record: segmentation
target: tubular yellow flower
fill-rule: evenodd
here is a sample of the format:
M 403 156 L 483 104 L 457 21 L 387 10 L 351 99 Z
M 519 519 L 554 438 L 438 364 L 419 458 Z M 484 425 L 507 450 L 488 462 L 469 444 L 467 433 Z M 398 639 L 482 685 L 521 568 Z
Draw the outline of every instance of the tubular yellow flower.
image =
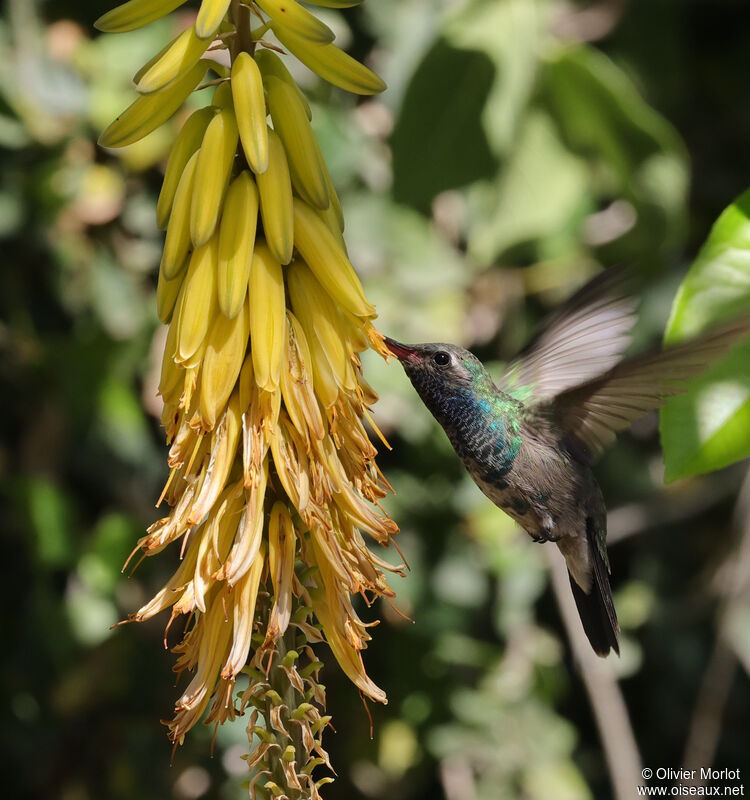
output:
M 267 482 L 267 465 L 265 461 L 258 473 L 257 480 L 249 489 L 247 493 L 247 504 L 238 526 L 234 544 L 222 568 L 217 574 L 218 579 L 225 580 L 231 586 L 243 577 L 252 565 L 261 547 L 264 523 L 264 505 Z
M 267 113 L 261 74 L 257 61 L 248 52 L 239 52 L 232 65 L 230 85 L 234 104 L 236 110 L 239 133 L 246 159 L 255 173 L 264 173 L 268 166 L 268 130 L 266 122 Z
M 183 126 L 178 135 L 172 148 L 169 158 L 157 204 L 157 223 L 162 230 L 166 228 L 179 182 L 189 159 L 199 148 L 206 129 L 214 113 L 213 107 L 206 107 L 193 113 Z
M 336 238 L 308 204 L 296 197 L 293 204 L 294 244 L 315 275 L 334 300 L 347 310 L 358 316 L 372 318 L 375 314 L 374 308 L 367 302 L 360 281 L 351 263 Z
M 321 22 L 310 12 L 294 0 L 256 0 L 258 5 L 270 18 L 274 22 L 304 38 L 315 42 L 328 43 L 334 40 L 334 34 L 325 24 Z
M 234 640 L 226 662 L 222 670 L 221 676 L 225 679 L 234 679 L 245 666 L 250 652 L 255 608 L 260 580 L 265 564 L 265 545 L 261 543 L 256 554 L 250 569 L 240 580 L 234 590 L 233 618 L 234 630 Z
M 195 30 L 192 26 L 181 33 L 154 64 L 135 82 L 139 92 L 147 94 L 163 88 L 182 75 L 197 63 L 211 42 L 200 38 L 195 34 Z
M 187 0 L 131 0 L 115 8 L 101 16 L 94 24 L 98 30 L 111 33 L 124 32 L 139 28 L 164 16 L 183 4 Z
M 215 688 L 222 662 L 227 658 L 231 642 L 232 626 L 225 618 L 224 610 L 230 594 L 228 587 L 215 588 L 215 595 L 205 614 L 197 615 L 199 622 L 187 635 L 181 644 L 173 649 L 182 654 L 175 666 L 175 671 L 180 672 L 184 669 L 196 668 L 196 674 L 175 706 L 175 716 L 169 726 L 174 742 L 181 742 L 186 732 L 197 723 L 208 705 Z
M 368 626 L 355 612 L 351 596 L 391 597 L 383 571 L 403 572 L 375 556 L 365 544 L 365 534 L 387 547 L 398 528 L 377 505 L 390 487 L 375 466 L 376 451 L 362 423 L 376 397 L 363 378 L 359 353 L 370 347 L 386 356 L 383 340 L 371 323 L 375 315 L 345 249 L 341 206 L 312 129 L 309 104 L 279 56 L 265 47 L 262 35 L 270 26 L 287 48 L 327 80 L 363 94 L 381 90 L 384 84 L 372 73 L 331 44 L 333 33 L 296 0 L 231 3 L 227 0 L 202 0 L 196 22 L 139 70 L 135 83 L 142 95 L 102 134 L 102 143 L 113 148 L 137 140 L 167 120 L 200 81 L 209 65 L 219 75 L 210 105 L 193 113 L 180 131 L 168 163 L 157 207 L 157 222 L 167 230 L 157 289 L 158 314 L 168 325 L 160 381 L 170 472 L 162 497 L 170 508 L 136 544 L 144 556 L 178 549 L 181 561 L 163 589 L 128 619 L 140 622 L 171 608 L 167 629 L 178 616 L 188 615 L 189 624 L 175 651 L 175 671 L 190 670 L 194 676 L 177 702 L 168 733 L 177 744 L 199 720 L 218 724 L 247 713 L 251 795 L 317 798 L 327 778 L 313 779 L 314 768 L 329 761 L 321 739 L 330 718 L 324 715 L 325 696 L 311 644 L 327 642 L 342 669 L 364 696 L 385 703 L 386 695 L 367 675 L 362 656 L 369 640 Z M 133 0 L 98 21 L 106 30 L 127 30 L 155 19 L 178 5 L 174 0 Z M 228 48 L 232 63 L 229 71 L 203 58 L 205 51 L 220 47 Z M 250 676 L 248 688 L 235 697 L 235 680 L 242 670 Z M 352 5 L 354 0 L 322 0 L 317 4 Z
M 202 427 L 206 430 L 210 430 L 214 427 L 217 417 L 229 398 L 240 372 L 247 344 L 249 330 L 247 304 L 243 304 L 243 308 L 235 318 L 231 319 L 221 314 L 216 315 L 207 337 L 205 354 L 202 367 L 200 401 L 200 411 Z
M 288 264 L 292 256 L 294 244 L 293 197 L 287 157 L 282 143 L 275 131 L 268 129 L 269 156 L 267 169 L 256 177 L 260 198 L 260 206 L 266 240 L 271 251 L 281 264 Z
M 281 400 L 280 391 L 268 392 L 257 388 L 252 373 L 252 360 L 248 358 L 240 378 L 240 393 L 241 399 L 249 393 L 249 404 L 243 420 L 243 444 L 242 463 L 245 486 L 249 488 L 257 484 L 262 465 L 267 453 L 271 437 L 279 417 Z
M 219 109 L 230 108 L 233 106 L 233 101 L 232 90 L 230 82 L 224 79 L 216 88 L 212 97 L 212 105 L 215 110 Z
M 227 12 L 230 4 L 230 0 L 202 0 L 195 25 L 197 35 L 202 38 L 212 38 L 219 27 Z
M 270 443 L 274 464 L 285 493 L 302 518 L 307 521 L 312 519 L 308 505 L 310 498 L 310 471 L 311 465 L 307 455 L 307 450 L 305 442 L 293 428 L 286 413 L 282 413 L 274 430 Z
M 204 613 L 206 609 L 205 596 L 214 583 L 214 575 L 225 561 L 232 543 L 238 520 L 243 508 L 244 492 L 242 484 L 238 482 L 230 485 L 224 490 L 214 506 L 201 534 L 193 539 L 198 542 L 193 578 L 193 584 L 196 607 Z
M 293 88 L 304 108 L 308 121 L 312 119 L 312 112 L 308 101 L 304 94 L 297 84 L 279 56 L 271 50 L 260 50 L 255 53 L 254 60 L 257 64 L 264 79 L 273 76 L 283 81 Z
M 315 43 L 304 37 L 298 35 L 280 23 L 272 25 L 274 32 L 281 43 L 309 68 L 325 80 L 347 91 L 358 94 L 369 95 L 384 91 L 386 85 L 377 75 L 334 45 Z
M 184 377 L 183 371 L 177 368 L 174 362 L 173 358 L 176 351 L 177 341 L 178 323 L 171 322 L 169 325 L 166 337 L 158 390 L 166 405 L 173 397 L 174 391 L 179 387 L 181 388 Z M 178 291 L 176 302 L 180 305 L 181 299 Z
M 233 108 L 222 108 L 211 120 L 204 135 L 198 154 L 195 175 L 195 184 L 200 190 L 193 193 L 190 216 L 190 232 L 193 245 L 198 247 L 206 243 L 213 234 L 220 215 L 224 194 L 230 178 L 238 141 L 238 131 Z
M 308 339 L 313 341 L 313 347 L 317 350 L 318 345 L 338 386 L 347 390 L 354 390 L 355 381 L 352 367 L 345 345 L 345 333 L 339 311 L 303 261 L 297 259 L 289 267 L 287 274 L 292 307 L 303 328 Z
M 318 209 L 327 209 L 330 203 L 325 175 L 321 166 L 322 156 L 305 111 L 297 93 L 288 83 L 273 76 L 268 76 L 265 81 L 268 99 L 268 104 L 275 130 L 281 139 L 288 157 L 290 173 L 293 186 L 298 195 Z
M 190 247 L 190 207 L 192 199 L 198 152 L 195 152 L 188 160 L 177 185 L 168 225 L 160 268 L 163 272 L 166 279 L 171 280 L 179 274 L 186 264 L 185 260 Z
M 294 574 L 296 543 L 293 521 L 286 505 L 278 500 L 272 508 L 268 529 L 269 547 L 269 567 L 274 597 L 274 603 L 269 620 L 266 636 L 266 642 L 274 642 L 284 635 L 290 622 L 292 610 L 292 590 Z
M 209 242 L 193 251 L 187 271 L 179 319 L 178 341 L 175 359 L 179 364 L 188 364 L 203 343 L 210 323 L 215 315 L 216 295 L 215 285 L 217 272 L 218 250 L 217 237 L 213 237 Z
M 241 432 L 241 419 L 238 394 L 236 391 L 230 400 L 222 418 L 212 433 L 208 460 L 204 478 L 191 505 L 191 510 L 186 522 L 190 525 L 198 524 L 203 521 L 216 502 L 228 479 L 233 466 Z
M 257 223 L 259 202 L 257 189 L 252 179 L 247 171 L 243 171 L 232 183 L 228 189 L 220 225 L 219 239 L 217 291 L 220 309 L 229 318 L 236 317 L 244 302 L 248 286 Z
M 198 62 L 181 77 L 159 91 L 140 97 L 113 122 L 99 137 L 99 144 L 103 147 L 123 147 L 145 137 L 159 127 L 173 115 L 199 83 L 205 74 L 206 68 L 204 62 Z
M 281 389 L 286 410 L 297 431 L 304 437 L 311 435 L 317 439 L 322 439 L 325 434 L 324 424 L 314 390 L 311 368 L 312 359 L 305 335 L 299 321 L 287 310 L 286 366 L 281 370 Z
M 182 283 L 182 277 L 179 276 L 169 281 L 164 275 L 164 270 L 160 268 L 158 277 L 157 288 L 157 313 L 160 321 L 166 324 L 170 321 Z
M 271 253 L 268 247 L 260 245 L 254 251 L 250 276 L 249 302 L 250 306 L 250 326 L 253 363 L 257 385 L 262 389 L 273 391 L 278 387 L 285 340 L 286 329 L 284 281 L 281 266 Z

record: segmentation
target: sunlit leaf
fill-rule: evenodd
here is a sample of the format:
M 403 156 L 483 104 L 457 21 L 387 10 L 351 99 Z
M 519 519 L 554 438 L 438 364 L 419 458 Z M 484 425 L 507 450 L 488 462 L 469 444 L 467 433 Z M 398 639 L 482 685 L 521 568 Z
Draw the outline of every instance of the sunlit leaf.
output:
M 691 383 L 690 391 L 672 400 L 661 413 L 661 432 L 667 480 L 708 472 L 725 466 L 750 455 L 750 340 L 734 348 L 730 355 L 715 364 L 703 375 Z M 722 213 L 688 273 L 674 301 L 666 336 L 667 343 L 682 341 L 720 322 L 750 309 L 750 192 L 746 192 Z

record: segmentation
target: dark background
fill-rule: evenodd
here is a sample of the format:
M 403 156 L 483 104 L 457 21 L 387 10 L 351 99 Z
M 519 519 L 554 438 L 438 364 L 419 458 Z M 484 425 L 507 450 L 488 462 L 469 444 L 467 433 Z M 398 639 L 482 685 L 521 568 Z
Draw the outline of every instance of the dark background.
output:
M 153 377 L 160 353 L 153 292 L 161 242 L 152 214 L 176 120 L 118 158 L 95 148 L 97 132 L 130 101 L 129 76 L 189 18 L 189 10 L 129 35 L 98 38 L 91 24 L 108 3 L 8 1 L 0 26 L 0 233 L 4 263 L 0 275 L 0 521 L 3 551 L 0 734 L 6 797 L 85 799 L 243 797 L 244 720 L 218 733 L 212 758 L 210 729 L 196 729 L 173 757 L 160 719 L 168 717 L 177 694 L 159 621 L 108 630 L 158 587 L 172 564 L 165 553 L 128 579 L 118 571 L 142 530 L 156 517 L 153 505 L 166 474 Z M 650 0 L 572 4 L 487 0 L 470 4 L 417 0 L 369 0 L 360 9 L 326 15 L 346 46 L 380 70 L 391 87 L 384 96 L 359 103 L 298 73 L 314 102 L 316 130 L 345 204 L 349 249 L 387 333 L 410 340 L 458 340 L 491 362 L 510 357 L 539 317 L 599 265 L 638 261 L 650 280 L 637 337 L 641 345 L 660 340 L 675 289 L 720 211 L 750 185 L 750 7 L 746 2 Z M 374 712 L 374 740 L 356 692 L 326 654 L 325 682 L 334 726 L 326 742 L 339 778 L 324 791 L 327 798 L 605 798 L 613 795 L 599 737 L 550 589 L 544 555 L 475 490 L 398 369 L 369 359 L 365 373 L 382 398 L 376 410 L 394 448 L 380 462 L 398 492 L 390 502 L 413 571 L 395 586 L 409 625 L 384 606 L 365 664 L 390 701 Z M 678 768 L 687 756 L 702 766 L 750 768 L 750 604 L 742 545 L 746 512 L 737 499 L 746 465 L 664 487 L 656 418 L 622 438 L 596 469 L 611 511 L 613 583 L 624 632 L 623 657 L 614 665 L 644 766 Z

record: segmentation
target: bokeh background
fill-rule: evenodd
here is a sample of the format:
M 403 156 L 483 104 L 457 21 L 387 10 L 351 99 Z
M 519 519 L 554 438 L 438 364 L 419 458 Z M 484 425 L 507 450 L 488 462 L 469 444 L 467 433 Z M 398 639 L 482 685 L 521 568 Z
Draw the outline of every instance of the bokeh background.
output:
M 97 133 L 132 99 L 131 75 L 188 20 L 191 8 L 127 36 L 97 36 L 90 23 L 110 6 L 101 0 L 7 0 L 0 24 L 0 483 L 2 558 L 0 733 L 4 797 L 76 800 L 244 798 L 244 720 L 218 731 L 197 728 L 173 757 L 160 719 L 169 716 L 177 693 L 159 621 L 109 630 L 160 585 L 170 565 L 154 558 L 129 579 L 119 569 L 143 529 L 158 516 L 152 505 L 166 476 L 155 375 L 163 341 L 155 313 L 154 287 L 161 243 L 153 215 L 164 162 L 180 118 L 115 157 L 96 148 Z M 400 339 L 458 341 L 493 363 L 511 356 L 540 317 L 601 265 L 638 262 L 649 276 L 637 337 L 640 346 L 659 341 L 677 287 L 719 212 L 750 185 L 750 4 L 741 1 L 605 0 L 585 3 L 524 0 L 369 0 L 359 9 L 321 14 L 352 52 L 375 67 L 390 84 L 384 96 L 358 102 L 317 82 L 303 67 L 296 73 L 314 102 L 314 125 L 345 206 L 347 242 L 384 331 Z M 326 653 L 325 680 L 334 726 L 326 741 L 339 776 L 325 797 L 403 800 L 584 800 L 614 796 L 600 734 L 551 589 L 545 549 L 534 545 L 475 489 L 398 368 L 371 358 L 365 374 L 381 396 L 376 417 L 394 445 L 380 463 L 397 492 L 387 505 L 402 527 L 399 541 L 412 567 L 407 579 L 396 579 L 400 607 L 414 624 L 385 607 L 365 664 L 390 697 L 388 707 L 374 709 L 374 738 L 356 692 Z M 750 628 L 747 464 L 665 486 L 656 416 L 627 433 L 596 469 L 609 504 L 613 582 L 624 635 L 622 658 L 598 676 L 608 695 L 623 699 L 629 718 L 614 720 L 614 736 L 633 736 L 645 766 L 750 767 Z

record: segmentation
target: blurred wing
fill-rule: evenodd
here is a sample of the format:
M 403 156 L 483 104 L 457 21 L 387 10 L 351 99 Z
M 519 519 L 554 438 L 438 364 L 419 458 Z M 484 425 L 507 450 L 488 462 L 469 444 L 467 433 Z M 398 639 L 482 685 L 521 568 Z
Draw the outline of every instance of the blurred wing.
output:
M 555 400 L 556 416 L 574 453 L 587 461 L 593 461 L 614 440 L 617 433 L 648 412 L 661 406 L 671 397 L 686 390 L 685 382 L 707 369 L 713 361 L 727 354 L 732 346 L 750 334 L 750 316 L 717 328 L 698 338 L 662 351 L 628 360 L 620 364 L 603 376 L 562 394 Z
M 610 269 L 597 276 L 579 290 L 557 311 L 552 315 L 529 343 L 507 367 L 499 388 L 522 402 L 542 403 L 563 392 L 605 373 L 621 359 L 631 340 L 630 332 L 636 321 L 637 300 L 632 296 L 632 288 L 635 281 L 632 269 Z

